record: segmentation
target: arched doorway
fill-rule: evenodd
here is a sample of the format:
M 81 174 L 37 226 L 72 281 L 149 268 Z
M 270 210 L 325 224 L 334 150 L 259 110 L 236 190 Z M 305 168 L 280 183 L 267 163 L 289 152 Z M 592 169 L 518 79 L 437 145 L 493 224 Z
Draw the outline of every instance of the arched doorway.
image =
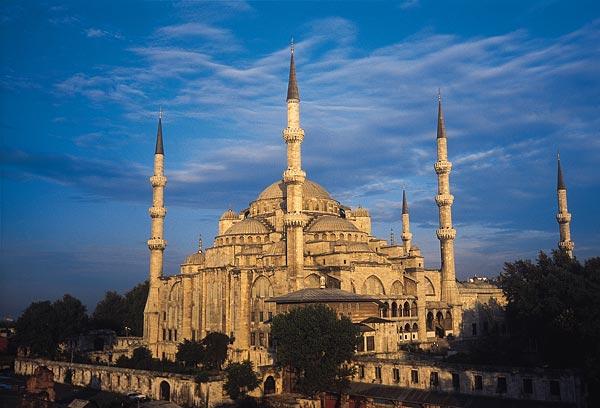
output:
M 170 401 L 170 384 L 166 381 L 163 380 L 160 384 L 160 399 L 163 400 Z
M 263 389 L 264 395 L 274 394 L 276 390 L 275 385 L 275 381 L 273 377 L 274 376 L 268 376 L 264 383 Z

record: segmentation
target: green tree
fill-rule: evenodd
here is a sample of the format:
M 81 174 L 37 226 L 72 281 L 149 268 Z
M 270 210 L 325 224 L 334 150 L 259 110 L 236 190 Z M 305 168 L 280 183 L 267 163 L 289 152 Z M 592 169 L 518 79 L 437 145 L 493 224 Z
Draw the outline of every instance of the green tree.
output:
M 204 357 L 202 361 L 203 366 L 208 369 L 216 369 L 220 370 L 222 365 L 227 357 L 227 352 L 230 341 L 229 337 L 223 333 L 215 332 L 210 332 L 201 342 L 204 348 Z
M 225 369 L 226 373 L 226 379 L 224 387 L 229 396 L 233 400 L 237 400 L 245 397 L 247 393 L 255 389 L 259 386 L 260 382 L 256 374 L 253 370 L 252 363 L 247 360 L 240 363 L 232 363 Z
M 54 357 L 57 351 L 58 341 L 56 330 L 57 322 L 55 311 L 50 301 L 44 301 L 40 302 L 33 302 L 22 314 L 16 322 L 16 339 L 18 346 L 27 347 L 33 355 L 48 357 Z
M 152 369 L 153 365 L 153 360 L 151 351 L 147 348 L 142 346 L 134 349 L 130 360 L 131 368 L 143 370 L 148 370 Z
M 582 265 L 578 260 L 570 258 L 560 251 L 554 251 L 550 257 L 541 251 L 536 262 L 521 260 L 506 264 L 499 281 L 507 299 L 506 315 L 511 341 L 503 343 L 518 346 L 514 348 L 528 351 L 529 357 L 534 356 L 533 362 L 537 365 L 545 364 L 555 367 L 569 367 L 582 368 L 589 391 L 589 406 L 600 406 L 600 295 L 600 258 L 591 258 Z
M 129 328 L 128 334 L 134 336 L 143 336 L 143 315 L 149 289 L 149 282 L 146 280 L 124 294 L 126 308 L 124 325 Z
M 55 330 L 57 334 L 57 339 L 59 342 L 73 338 L 82 333 L 87 329 L 88 321 L 88 317 L 86 313 L 86 308 L 80 300 L 68 294 L 65 294 L 62 299 L 57 300 L 52 304 L 56 317 Z
M 127 306 L 125 302 L 125 298 L 121 295 L 114 291 L 108 291 L 103 299 L 97 304 L 92 317 L 94 326 L 99 329 L 110 329 L 114 330 L 119 334 L 124 334 L 124 330 L 127 311 Z
M 186 339 L 182 343 L 178 344 L 178 350 L 176 354 L 176 361 L 181 362 L 184 366 L 189 367 L 196 367 L 200 363 L 204 361 L 206 352 L 205 351 L 205 346 L 201 342 L 195 341 L 191 341 Z
M 295 375 L 297 382 L 296 386 L 299 391 L 312 396 L 318 391 L 331 390 L 341 390 L 347 386 L 348 378 L 354 371 L 345 365 L 353 356 L 359 341 L 359 331 L 348 318 L 344 316 L 340 319 L 333 310 L 323 305 L 314 305 L 291 310 L 287 313 L 275 316 L 272 322 L 271 333 L 276 344 L 276 365 L 292 370 Z

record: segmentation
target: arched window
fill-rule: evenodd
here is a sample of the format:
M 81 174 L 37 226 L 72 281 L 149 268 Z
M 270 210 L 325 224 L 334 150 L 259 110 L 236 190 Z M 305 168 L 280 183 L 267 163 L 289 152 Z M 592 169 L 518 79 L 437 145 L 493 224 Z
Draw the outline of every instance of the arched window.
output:
M 362 289 L 362 294 L 379 295 L 385 295 L 384 287 L 380 279 L 375 276 L 376 275 L 372 275 L 367 278 L 363 284 Z
M 447 311 L 446 314 L 445 322 L 444 327 L 447 330 L 452 330 L 453 326 L 453 324 L 452 315 L 450 311 Z
M 320 277 L 316 274 L 311 274 L 304 278 L 304 286 L 307 288 L 319 288 L 320 286 Z
M 382 317 L 388 317 L 389 305 L 387 302 L 384 302 L 381 309 L 381 313 Z
M 396 302 L 394 301 L 391 306 L 391 317 L 398 317 L 398 307 Z
M 408 302 L 405 302 L 403 306 L 403 316 L 407 317 L 410 316 L 410 306 Z
M 398 280 L 397 280 L 393 282 L 391 287 L 390 294 L 392 296 L 399 296 L 403 294 L 403 287 L 402 283 Z
M 433 331 L 434 329 L 434 324 L 433 326 L 434 318 L 432 311 L 427 313 L 426 325 L 427 331 Z
M 410 314 L 412 317 L 416 317 L 417 315 L 417 302 L 415 301 L 413 301 L 411 305 Z
M 273 288 L 269 279 L 263 276 L 259 276 L 254 282 L 251 292 L 251 318 L 252 322 L 257 323 L 265 322 L 271 319 L 275 310 L 275 304 L 270 302 L 265 302 L 265 300 L 273 296 Z

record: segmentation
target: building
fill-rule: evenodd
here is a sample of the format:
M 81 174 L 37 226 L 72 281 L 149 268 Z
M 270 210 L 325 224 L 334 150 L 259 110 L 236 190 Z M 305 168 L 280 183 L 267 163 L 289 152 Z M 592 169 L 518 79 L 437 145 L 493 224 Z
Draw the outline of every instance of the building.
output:
M 457 282 L 454 258 L 454 241 L 456 234 L 452 221 L 451 169 L 441 96 L 438 97 L 437 160 L 433 166 L 438 182 L 438 194 L 434 197 L 439 209 L 439 227 L 436 234 L 440 242 L 441 269 L 428 269 L 418 247 L 412 240 L 407 195 L 403 194 L 401 243 L 389 242 L 372 234 L 369 210 L 360 207 L 350 208 L 332 197 L 325 188 L 308 178 L 302 166 L 301 148 L 305 133 L 301 126 L 300 98 L 292 47 L 287 95 L 287 126 L 282 132 L 287 148 L 287 165 L 281 179 L 266 187 L 248 206 L 238 211 L 226 210 L 218 221 L 218 234 L 209 248 L 200 248 L 184 260 L 179 274 L 172 276 L 163 275 L 163 253 L 167 245 L 163 232 L 166 211 L 164 197 L 167 180 L 164 174 L 165 156 L 161 114 L 159 118 L 154 163 L 154 173 L 150 180 L 153 190 L 153 204 L 149 211 L 152 221 L 151 238 L 147 241 L 150 252 L 150 290 L 144 314 L 144 339 L 154 356 L 173 359 L 179 342 L 185 339 L 200 339 L 213 330 L 233 336 L 233 358 L 251 358 L 259 364 L 268 364 L 269 319 L 276 311 L 275 303 L 267 300 L 292 294 L 297 291 L 320 288 L 370 297 L 380 309 L 370 317 L 384 319 L 372 325 L 392 327 L 399 337 L 386 347 L 396 351 L 401 342 L 416 342 L 425 347 L 441 337 L 473 337 L 484 331 L 489 310 L 505 304 L 501 289 L 484 280 Z M 560 217 L 562 238 L 567 213 L 565 191 Z M 571 242 L 566 234 L 561 242 Z

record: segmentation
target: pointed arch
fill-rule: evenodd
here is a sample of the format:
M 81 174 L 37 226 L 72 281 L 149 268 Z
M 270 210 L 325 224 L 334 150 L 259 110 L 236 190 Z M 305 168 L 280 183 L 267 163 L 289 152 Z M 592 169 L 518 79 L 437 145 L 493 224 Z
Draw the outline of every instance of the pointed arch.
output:
M 374 275 L 370 275 L 365 281 L 362 286 L 362 294 L 379 295 L 385 295 L 384 287 L 380 279 Z
M 425 288 L 426 286 L 425 294 L 428 295 L 435 295 L 435 290 L 434 286 L 432 282 L 429 278 L 425 277 Z
M 304 278 L 304 284 L 305 288 L 319 288 L 320 286 L 320 276 L 314 273 L 309 275 Z
M 404 292 L 404 287 L 400 281 L 398 280 L 397 280 L 393 282 L 391 286 L 390 293 L 391 296 L 401 296 Z

